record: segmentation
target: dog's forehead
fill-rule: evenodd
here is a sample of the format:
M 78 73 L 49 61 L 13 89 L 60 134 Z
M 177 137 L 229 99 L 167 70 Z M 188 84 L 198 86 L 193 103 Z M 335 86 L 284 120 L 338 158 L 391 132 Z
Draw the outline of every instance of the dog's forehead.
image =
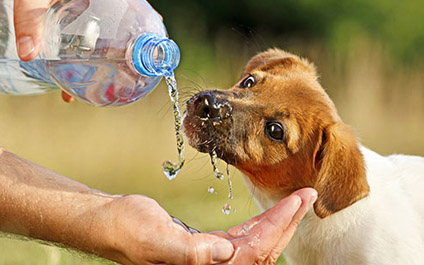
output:
M 277 49 L 271 49 L 257 55 L 250 60 L 245 69 L 241 80 L 230 90 L 234 95 L 233 99 L 237 105 L 243 106 L 242 110 L 247 110 L 246 106 L 255 106 L 256 110 L 261 109 L 261 115 L 256 116 L 279 117 L 277 116 L 305 119 L 306 116 L 320 117 L 316 120 L 334 120 L 337 112 L 333 103 L 319 83 L 314 65 L 308 61 L 297 56 Z M 252 74 L 256 82 L 253 86 L 247 88 L 243 88 L 239 85 Z
M 242 74 L 246 74 L 258 68 L 263 65 L 265 65 L 275 60 L 291 57 L 295 56 L 294 55 L 279 49 L 268 49 L 267 51 L 263 52 L 260 53 L 250 59 L 245 68 Z
M 256 82 L 252 87 L 246 88 L 251 93 L 254 100 L 258 102 L 263 101 L 270 107 L 274 107 L 268 103 L 280 104 L 281 103 L 289 103 L 295 101 L 299 102 L 308 101 L 312 99 L 316 100 L 317 98 L 326 97 L 326 94 L 318 82 L 313 78 L 301 71 L 294 71 L 280 66 L 274 67 L 271 65 L 266 65 L 253 71 L 247 76 L 240 80 L 241 82 L 250 75 L 254 77 Z M 237 87 L 239 83 L 235 86 Z
M 292 120 L 309 120 L 312 116 L 314 121 L 319 122 L 323 120 L 334 120 L 337 112 L 334 105 L 319 83 L 307 74 L 306 75 L 301 71 L 290 71 L 278 69 L 274 67 L 260 67 L 250 73 L 257 79 L 257 83 L 252 87 L 243 89 L 238 86 L 239 83 L 230 90 L 234 96 L 232 99 L 234 106 L 239 106 L 243 113 L 249 113 L 249 117 L 260 117 L 261 119 Z
M 314 64 L 305 59 L 295 55 L 279 49 L 270 49 L 258 54 L 251 59 L 247 64 L 243 71 L 242 77 L 250 73 L 255 70 L 268 70 L 278 66 L 281 68 L 287 68 L 293 70 L 300 70 L 313 77 L 316 78 L 316 69 Z

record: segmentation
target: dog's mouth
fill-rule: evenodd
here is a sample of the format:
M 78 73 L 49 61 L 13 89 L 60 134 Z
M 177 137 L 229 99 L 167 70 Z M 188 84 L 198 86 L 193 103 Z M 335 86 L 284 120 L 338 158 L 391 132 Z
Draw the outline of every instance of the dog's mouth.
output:
M 200 152 L 212 154 L 215 153 L 221 159 L 230 164 L 235 164 L 237 160 L 231 146 L 233 146 L 231 135 L 231 130 L 233 122 L 232 115 L 232 107 L 230 102 L 224 98 L 223 94 L 218 91 L 205 91 L 197 94 L 187 101 L 187 108 L 183 118 L 183 127 L 184 133 L 188 140 L 189 144 Z

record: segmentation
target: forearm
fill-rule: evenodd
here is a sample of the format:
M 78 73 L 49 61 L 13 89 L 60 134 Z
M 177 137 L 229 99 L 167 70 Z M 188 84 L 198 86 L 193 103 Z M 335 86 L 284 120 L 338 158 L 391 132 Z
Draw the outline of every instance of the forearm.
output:
M 16 156 L 6 151 L 0 150 L 0 231 L 13 233 L 39 239 L 61 243 L 88 252 L 108 257 L 110 243 L 107 226 L 110 219 L 110 212 L 106 210 L 113 197 L 95 190 Z

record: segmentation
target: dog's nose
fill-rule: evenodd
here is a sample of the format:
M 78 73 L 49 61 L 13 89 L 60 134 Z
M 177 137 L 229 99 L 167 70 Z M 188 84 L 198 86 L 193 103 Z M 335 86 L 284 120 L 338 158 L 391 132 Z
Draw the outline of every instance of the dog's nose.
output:
M 199 95 L 195 102 L 195 114 L 201 118 L 217 119 L 221 119 L 228 118 L 231 114 L 231 108 L 224 103 L 219 101 L 213 93 L 207 92 Z
M 215 118 L 219 117 L 219 108 L 216 103 L 216 97 L 210 93 L 204 93 L 199 95 L 197 100 L 196 101 L 196 115 L 197 115 L 201 118 Z

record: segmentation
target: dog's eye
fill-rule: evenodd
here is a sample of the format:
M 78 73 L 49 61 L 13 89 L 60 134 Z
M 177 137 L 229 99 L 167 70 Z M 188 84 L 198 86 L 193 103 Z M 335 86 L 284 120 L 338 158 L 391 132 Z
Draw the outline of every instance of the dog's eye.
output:
M 270 122 L 266 124 L 266 133 L 272 140 L 279 141 L 283 141 L 284 139 L 284 130 L 281 124 L 276 122 Z
M 243 80 L 240 84 L 240 87 L 243 88 L 250 88 L 254 86 L 256 82 L 255 78 L 251 75 L 248 76 L 248 77 Z

